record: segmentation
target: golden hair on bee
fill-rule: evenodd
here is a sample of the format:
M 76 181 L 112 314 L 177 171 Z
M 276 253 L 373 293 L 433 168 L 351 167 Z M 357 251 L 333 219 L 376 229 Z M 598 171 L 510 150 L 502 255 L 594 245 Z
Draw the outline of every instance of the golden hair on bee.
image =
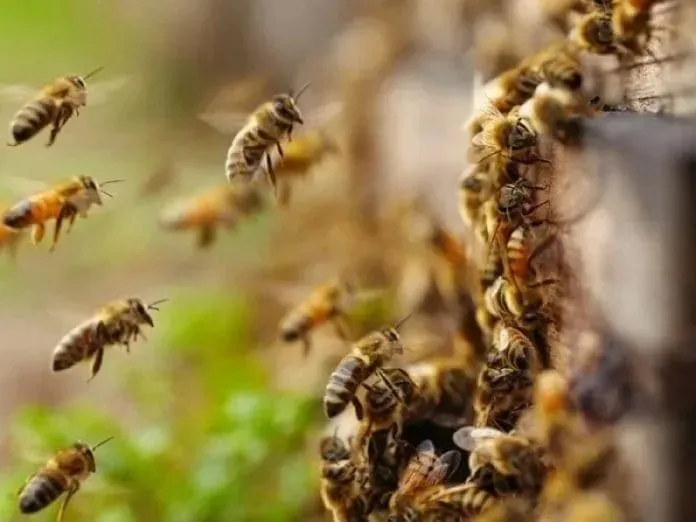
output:
M 165 208 L 160 215 L 159 222 L 164 229 L 180 231 L 187 230 L 193 230 L 197 232 L 196 246 L 203 250 L 213 245 L 220 229 L 234 230 L 241 219 L 261 211 L 265 206 L 265 201 L 257 183 L 236 183 L 232 185 L 227 183 L 206 189 L 186 199 L 175 201 Z
M 469 169 L 462 174 L 459 185 L 459 203 L 458 208 L 460 216 L 467 227 L 474 230 L 481 219 L 481 210 L 484 203 L 487 200 L 493 195 L 493 189 L 491 180 L 486 169 L 477 164 L 471 165 Z
M 542 81 L 554 87 L 562 87 L 572 91 L 578 91 L 582 88 L 583 80 L 583 74 L 579 51 L 578 47 L 567 40 L 559 43 L 555 43 L 550 45 L 534 56 L 530 58 L 530 66 L 534 67 L 538 71 Z
M 581 49 L 593 54 L 604 55 L 615 54 L 617 50 L 611 12 L 604 9 L 598 9 L 590 12 L 580 18 L 571 30 L 568 36 L 569 41 Z
M 270 155 L 271 149 L 274 145 L 282 159 L 284 155 L 281 140 L 285 138 L 291 138 L 294 125 L 304 123 L 303 116 L 297 104 L 297 100 L 310 84 L 302 86 L 296 93 L 279 94 L 263 104 L 254 111 L 243 128 L 236 134 L 228 150 L 225 165 L 226 178 L 231 182 L 236 176 L 249 181 L 262 165 L 262 160 L 266 158 L 266 175 L 274 190 L 276 189 L 276 179 Z
M 499 75 L 487 85 L 485 89 L 486 95 L 494 107 L 502 113 L 506 114 L 516 106 L 520 105 L 532 96 L 538 84 L 542 82 L 542 78 L 534 68 L 528 66 L 523 62 L 517 66 L 507 70 Z
M 82 218 L 87 218 L 87 212 L 92 205 L 103 205 L 102 196 L 114 197 L 103 189 L 103 185 L 120 182 L 125 180 L 110 180 L 99 184 L 92 177 L 81 175 L 60 183 L 53 187 L 32 196 L 27 197 L 3 212 L 2 224 L 13 229 L 21 229 L 32 227 L 31 239 L 34 244 L 39 243 L 43 238 L 47 221 L 54 219 L 55 223 L 53 239 L 50 251 L 54 250 L 59 238 L 62 225 L 64 220 L 68 220 L 68 231 L 70 231 L 78 214 Z
M 86 80 L 104 68 L 100 67 L 83 76 L 69 75 L 60 77 L 44 87 L 35 98 L 24 105 L 15 115 L 10 125 L 10 129 L 14 142 L 8 142 L 7 146 L 17 146 L 29 140 L 50 124 L 51 128 L 49 139 L 46 146 L 52 146 L 63 127 L 73 115 L 78 116 L 80 108 L 86 105 L 87 99 L 87 93 Z
M 97 311 L 94 315 L 75 327 L 60 340 L 53 352 L 52 361 L 52 369 L 55 373 L 72 367 L 81 361 L 92 360 L 90 381 L 97 375 L 103 362 L 105 347 L 113 345 L 123 345 L 129 353 L 131 342 L 136 340 L 140 336 L 145 338 L 140 326 L 146 324 L 153 327 L 154 322 L 149 312 L 153 310 L 159 310 L 158 305 L 169 299 L 161 299 L 147 304 L 138 298 L 128 298 L 110 302 Z
M 62 522 L 65 510 L 71 499 L 80 488 L 81 483 L 97 470 L 93 451 L 114 438 L 110 437 L 91 447 L 78 441 L 68 448 L 59 451 L 49 459 L 42 469 L 30 476 L 18 493 L 19 510 L 24 514 L 36 513 L 46 508 L 65 492 L 65 495 L 57 516 L 57 522 Z
M 389 362 L 395 357 L 404 353 L 404 347 L 397 329 L 412 315 L 410 314 L 398 322 L 394 327 L 384 327 L 377 331 L 373 331 L 353 344 L 350 353 L 343 357 L 329 377 L 323 400 L 324 410 L 328 418 L 333 418 L 342 412 L 351 402 L 356 410 L 356 415 L 360 421 L 363 416 L 362 406 L 355 396 L 358 388 L 375 373 L 397 398 L 399 396 L 383 370 L 383 366 Z

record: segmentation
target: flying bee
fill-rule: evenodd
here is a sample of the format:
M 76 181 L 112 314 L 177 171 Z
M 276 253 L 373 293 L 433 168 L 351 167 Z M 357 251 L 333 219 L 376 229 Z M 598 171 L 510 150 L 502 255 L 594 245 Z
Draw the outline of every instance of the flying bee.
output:
M 460 179 L 459 192 L 459 203 L 458 210 L 463 221 L 470 229 L 475 230 L 478 224 L 481 220 L 481 210 L 484 202 L 490 198 L 493 193 L 492 184 L 489 176 L 486 170 L 482 169 L 480 165 L 472 165 L 470 169 L 464 173 Z
M 286 205 L 289 201 L 291 194 L 290 186 L 293 178 L 305 178 L 312 168 L 318 165 L 327 157 L 340 152 L 337 143 L 325 130 L 318 129 L 306 132 L 299 136 L 287 141 L 282 145 L 283 153 L 282 159 L 273 166 L 273 170 L 278 181 L 278 201 L 280 205 Z
M 280 142 L 285 138 L 291 139 L 294 125 L 304 123 L 304 118 L 297 104 L 297 100 L 310 84 L 306 84 L 295 93 L 277 94 L 270 100 L 262 104 L 252 112 L 241 129 L 236 134 L 228 150 L 225 165 L 225 176 L 230 183 L 237 176 L 246 181 L 251 180 L 256 172 L 260 168 L 265 156 L 265 169 L 266 175 L 274 190 L 276 189 L 276 180 L 270 153 L 274 146 L 282 159 L 284 153 Z M 222 130 L 222 126 L 208 115 L 202 114 L 199 118 Z
M 88 478 L 90 474 L 96 472 L 96 465 L 93 451 L 109 441 L 114 437 L 109 437 L 92 447 L 80 442 L 76 442 L 69 448 L 58 451 L 54 456 L 50 458 L 43 468 L 28 478 L 25 484 L 20 490 L 18 496 L 20 511 L 25 514 L 35 513 L 44 509 L 64 493 L 66 493 L 57 516 L 57 522 L 61 522 L 66 508 L 71 499 L 80 488 L 81 483 Z
M 405 418 L 405 414 L 413 400 L 417 396 L 418 390 L 417 386 L 406 371 L 400 368 L 385 368 L 383 372 L 393 388 L 387 387 L 383 382 L 378 381 L 372 385 L 362 384 L 366 391 L 363 402 L 363 419 L 356 435 L 356 445 L 361 448 L 367 436 L 374 431 L 393 428 L 393 435 L 396 439 L 400 438 Z M 394 395 L 393 390 L 398 394 Z
M 81 107 L 86 106 L 87 98 L 86 80 L 100 71 L 104 68 L 100 67 L 83 76 L 69 75 L 60 77 L 43 87 L 39 93 L 16 113 L 10 125 L 10 129 L 14 142 L 8 142 L 7 146 L 17 146 L 31 139 L 47 126 L 51 125 L 50 135 L 46 146 L 51 146 L 67 121 L 74 115 L 78 116 Z M 107 84 L 103 83 L 96 87 L 97 94 L 105 94 L 109 91 L 118 89 L 125 83 L 125 79 L 117 79 Z M 25 91 L 33 91 L 34 89 L 21 86 L 8 86 L 1 90 L 3 95 L 20 91 L 24 97 Z M 103 102 L 105 98 L 97 96 L 97 102 Z
M 53 251 L 58 241 L 63 221 L 68 218 L 68 232 L 71 229 L 77 216 L 87 218 L 87 212 L 92 205 L 103 205 L 101 194 L 112 197 L 110 193 L 104 191 L 102 187 L 107 184 L 119 182 L 124 180 L 111 180 L 99 184 L 91 176 L 77 176 L 51 188 L 29 197 L 12 206 L 3 213 L 3 225 L 15 229 L 21 229 L 32 226 L 31 239 L 35 245 L 41 241 L 45 233 L 45 225 L 48 220 L 56 219 L 52 244 L 50 250 Z
M 323 401 L 325 414 L 330 419 L 338 415 L 347 407 L 348 403 L 352 403 L 355 409 L 358 420 L 362 420 L 363 415 L 362 406 L 355 396 L 358 387 L 374 374 L 378 376 L 390 390 L 395 397 L 399 397 L 398 392 L 393 386 L 383 371 L 382 367 L 396 356 L 404 354 L 404 347 L 397 329 L 411 316 L 408 315 L 393 327 L 384 327 L 377 331 L 373 331 L 355 343 L 352 348 L 350 353 L 344 356 L 330 376 L 326 387 Z
M 56 372 L 68 369 L 78 363 L 87 360 L 92 360 L 91 375 L 88 381 L 94 378 L 99 371 L 103 361 L 104 351 L 107 346 L 119 344 L 125 346 L 127 352 L 130 352 L 130 342 L 137 340 L 138 336 L 144 337 L 140 326 L 144 324 L 155 326 L 149 310 L 159 310 L 157 305 L 168 300 L 163 299 L 147 304 L 137 298 L 129 298 L 110 302 L 100 309 L 94 315 L 77 326 L 62 338 L 54 350 L 52 360 L 52 370 Z
M 427 509 L 427 499 L 429 495 L 450 477 L 459 466 L 462 457 L 458 450 L 450 450 L 437 457 L 433 443 L 429 440 L 425 440 L 416 447 L 416 453 L 409 462 L 399 482 L 399 486 L 392 496 L 389 503 L 389 522 L 396 522 L 413 520 L 421 510 Z
M 540 492 L 546 473 L 543 450 L 541 446 L 523 436 L 504 433 L 496 429 L 488 427 L 477 428 L 469 426 L 458 429 L 453 436 L 454 443 L 461 448 L 469 452 L 469 466 L 473 473 L 486 465 L 490 465 L 499 473 L 505 477 L 514 477 L 517 493 L 525 494 L 534 497 Z
M 219 228 L 233 229 L 242 217 L 251 215 L 264 208 L 264 199 L 257 184 L 241 184 L 237 183 L 233 185 L 227 184 L 212 187 L 195 195 L 190 198 L 176 202 L 164 209 L 160 217 L 160 223 L 162 227 L 172 230 L 183 230 L 194 229 L 198 232 L 197 243 L 198 248 L 206 248 L 214 244 Z
M 470 162 L 489 166 L 494 182 L 494 186 L 498 187 L 509 181 L 516 181 L 507 177 L 511 172 L 510 165 L 515 163 L 530 164 L 549 161 L 538 157 L 534 152 L 537 142 L 537 133 L 527 119 L 520 117 L 517 106 L 505 115 L 493 107 L 487 106 L 484 110 L 490 114 L 484 124 L 481 131 L 472 138 L 468 154 Z
M 340 338 L 346 340 L 350 338 L 347 315 L 344 310 L 349 301 L 358 296 L 352 284 L 339 278 L 335 278 L 330 281 L 318 287 L 303 301 L 297 305 L 281 320 L 280 329 L 283 341 L 290 343 L 299 340 L 303 343 L 305 357 L 311 349 L 310 333 L 318 327 L 328 322 L 333 324 Z
M 353 460 L 349 448 L 335 435 L 331 437 L 325 437 L 320 441 L 321 469 L 321 478 L 320 495 L 325 508 L 331 512 L 335 521 L 347 522 L 363 515 L 366 509 L 358 493 L 359 484 L 358 477 L 360 472 L 359 467 Z
M 579 135 L 579 130 L 575 124 L 578 116 L 593 115 L 597 113 L 581 95 L 564 88 L 552 87 L 548 83 L 543 83 L 537 89 L 533 97 L 520 107 L 520 116 L 527 118 L 532 127 L 540 134 L 550 135 L 564 143 L 578 139 Z

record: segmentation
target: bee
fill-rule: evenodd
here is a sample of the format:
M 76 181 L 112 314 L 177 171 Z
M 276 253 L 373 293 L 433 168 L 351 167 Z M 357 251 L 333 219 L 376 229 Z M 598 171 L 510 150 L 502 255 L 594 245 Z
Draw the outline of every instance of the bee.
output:
M 58 241 L 63 221 L 68 218 L 68 232 L 71 229 L 77 216 L 87 218 L 87 212 L 92 205 L 103 205 L 101 194 L 110 197 L 114 197 L 102 188 L 106 184 L 119 182 L 124 180 L 111 180 L 98 184 L 91 176 L 77 176 L 51 188 L 29 197 L 12 206 L 3 213 L 3 225 L 15 229 L 21 229 L 32 226 L 31 237 L 32 243 L 36 244 L 41 241 L 45 233 L 45 224 L 48 220 L 56 219 L 52 244 L 49 251 L 53 251 Z
M 479 427 L 491 426 L 503 430 L 511 430 L 516 424 L 524 410 L 531 404 L 533 383 L 532 376 L 529 372 L 519 371 L 509 367 L 498 367 L 486 365 L 479 374 L 473 402 L 473 407 L 475 414 L 475 425 Z
M 318 165 L 328 156 L 338 153 L 339 149 L 334 139 L 325 130 L 314 130 L 305 133 L 291 140 L 286 141 L 283 145 L 283 158 L 272 167 L 278 182 L 278 201 L 281 206 L 287 205 L 291 195 L 290 181 L 294 178 L 305 177 L 314 166 Z
M 650 54 L 647 47 L 652 35 L 653 30 L 657 28 L 650 23 L 650 13 L 652 6 L 659 0 L 614 0 L 611 11 L 612 25 L 616 46 L 623 51 L 635 55 Z
M 359 519 L 365 512 L 365 507 L 359 495 L 359 478 L 360 470 L 358 465 L 352 459 L 350 449 L 334 433 L 334 437 L 325 437 L 320 441 L 321 469 L 321 478 L 320 495 L 325 508 L 332 512 L 334 522 L 346 522 Z
M 397 489 L 392 496 L 389 503 L 389 521 L 394 522 L 414 520 L 419 513 L 428 509 L 427 497 L 450 477 L 459 466 L 462 457 L 458 450 L 449 450 L 438 457 L 433 444 L 431 440 L 424 440 L 416 447 L 416 454 L 412 457 L 401 478 Z
M 538 374 L 542 367 L 541 358 L 535 345 L 526 333 L 520 328 L 506 324 L 505 321 L 499 321 L 493 329 L 492 344 L 494 351 L 490 352 L 488 356 L 492 356 L 489 360 L 490 365 L 497 366 L 497 360 L 502 359 L 501 367 L 509 367 L 515 370 L 529 372 L 533 379 Z
M 362 404 L 363 408 L 363 417 L 360 427 L 356 436 L 357 446 L 361 447 L 366 437 L 373 431 L 392 428 L 394 438 L 398 439 L 401 435 L 406 411 L 418 392 L 417 386 L 406 371 L 400 368 L 385 368 L 383 372 L 393 388 L 387 387 L 383 382 L 378 381 L 372 385 L 362 384 L 366 391 Z M 393 394 L 394 389 L 398 395 Z
M 249 118 L 245 126 L 236 134 L 228 151 L 225 166 L 225 175 L 230 182 L 237 176 L 249 181 L 259 168 L 265 156 L 266 162 L 266 175 L 274 190 L 276 189 L 276 180 L 270 155 L 270 148 L 275 145 L 279 155 L 283 158 L 283 151 L 280 141 L 286 137 L 290 140 L 294 124 L 304 124 L 303 117 L 296 103 L 299 97 L 310 84 L 306 84 L 295 93 L 277 95 L 257 108 Z
M 36 97 L 21 108 L 14 117 L 10 125 L 10 131 L 15 143 L 8 142 L 7 146 L 17 146 L 29 140 L 50 124 L 51 126 L 50 136 L 46 146 L 52 146 L 57 136 L 67 122 L 73 115 L 78 116 L 80 107 L 86 106 L 87 96 L 87 90 L 85 81 L 104 68 L 100 67 L 84 76 L 68 75 L 60 77 L 44 87 Z
M 238 184 L 232 185 L 226 184 L 213 187 L 194 195 L 190 198 L 174 203 L 163 211 L 160 217 L 160 223 L 164 228 L 172 230 L 182 230 L 193 229 L 198 231 L 197 246 L 202 249 L 211 246 L 215 241 L 219 228 L 234 229 L 240 218 L 260 211 L 264 206 L 264 201 L 258 186 L 254 184 Z
M 349 282 L 336 278 L 316 288 L 304 301 L 295 306 L 281 321 L 280 328 L 283 341 L 290 343 L 298 340 L 302 341 L 305 357 L 311 350 L 310 333 L 316 328 L 327 322 L 332 322 L 339 337 L 345 340 L 350 339 L 350 334 L 347 317 L 344 310 L 348 300 L 356 295 L 355 290 Z
M 489 166 L 496 188 L 509 181 L 517 181 L 509 178 L 509 174 L 517 172 L 509 169 L 511 164 L 530 164 L 549 161 L 537 156 L 533 151 L 537 144 L 537 133 L 526 118 L 520 117 L 517 106 L 505 115 L 493 107 L 487 106 L 484 110 L 487 114 L 480 132 L 472 138 L 468 154 L 470 162 Z
M 127 352 L 130 352 L 130 342 L 137 340 L 138 336 L 144 337 L 140 325 L 145 324 L 154 326 L 153 320 L 148 311 L 153 310 L 159 311 L 158 305 L 168 299 L 163 299 L 147 304 L 137 298 L 128 298 L 110 302 L 100 309 L 91 317 L 77 326 L 62 338 L 54 350 L 52 358 L 52 370 L 56 372 L 65 370 L 80 362 L 91 359 L 92 363 L 90 380 L 94 378 L 99 371 L 103 362 L 104 350 L 107 346 L 118 344 L 125 346 Z
M 436 424 L 447 427 L 456 427 L 471 421 L 473 416 L 472 403 L 478 370 L 477 366 L 469 368 L 454 358 L 445 358 L 413 366 L 411 370 L 411 376 L 416 387 L 417 392 L 406 414 L 408 421 L 428 419 Z
M 500 74 L 486 88 L 486 94 L 493 106 L 503 114 L 507 113 L 516 106 L 520 105 L 532 96 L 537 86 L 544 80 L 534 68 L 527 66 L 523 61 L 523 63 Z
M 386 510 L 392 493 L 397 489 L 399 477 L 407 466 L 411 455 L 411 449 L 406 442 L 398 438 L 397 434 L 401 428 L 394 422 L 389 428 L 370 431 L 365 448 L 367 453 L 366 464 L 368 470 L 370 486 L 372 492 L 368 512 L 375 510 Z
M 491 466 L 485 466 L 472 473 L 464 483 L 444 488 L 438 491 L 427 500 L 432 511 L 438 515 L 436 519 L 447 520 L 448 515 L 457 514 L 458 518 L 452 519 L 459 521 L 464 517 L 474 517 L 481 513 L 486 512 L 498 504 L 498 496 L 494 486 L 496 481 L 495 472 Z
M 362 406 L 355 396 L 358 387 L 374 374 L 378 376 L 390 390 L 395 397 L 399 397 L 398 392 L 393 386 L 381 367 L 396 356 L 404 354 L 404 347 L 397 329 L 411 316 L 409 314 L 393 327 L 384 327 L 380 330 L 372 332 L 355 343 L 352 348 L 350 353 L 343 358 L 329 377 L 323 400 L 324 410 L 328 418 L 333 418 L 339 414 L 347 407 L 348 403 L 352 403 L 356 411 L 356 415 L 360 421 L 363 416 Z
M 532 58 L 534 65 L 543 81 L 554 87 L 556 86 L 565 88 L 571 91 L 577 91 L 581 89 L 583 80 L 582 67 L 577 47 L 566 40 L 561 43 L 551 45 L 533 57 Z M 543 82 L 539 82 L 535 89 Z M 527 98 L 531 98 L 534 93 Z
M 460 179 L 459 192 L 459 204 L 458 208 L 460 216 L 465 224 L 471 229 L 476 229 L 481 220 L 481 210 L 484 203 L 487 200 L 493 195 L 493 190 L 491 181 L 487 171 L 479 165 L 472 165 L 470 169 L 462 175 Z
M 19 491 L 18 498 L 20 511 L 24 514 L 35 513 L 44 509 L 64 493 L 66 493 L 57 516 L 57 522 L 61 522 L 66 508 L 71 499 L 79 489 L 82 482 L 88 478 L 90 474 L 96 472 L 96 466 L 94 452 L 97 448 L 110 441 L 114 437 L 110 437 L 91 447 L 78 441 L 69 448 L 58 451 L 46 464 L 42 469 L 28 478 L 25 484 Z
M 594 116 L 596 112 L 583 97 L 565 88 L 553 87 L 546 83 L 542 83 L 537 89 L 533 97 L 520 107 L 520 116 L 528 119 L 531 126 L 540 134 L 550 135 L 565 143 L 577 140 L 579 136 L 579 130 L 576 124 L 578 116 Z
M 500 276 L 485 292 L 484 299 L 487 312 L 494 317 L 512 321 L 526 328 L 531 327 L 540 321 L 540 315 L 543 302 L 540 295 L 534 292 L 536 288 L 557 283 L 558 279 L 552 278 L 545 279 L 519 287 L 512 283 L 504 276 Z
M 453 436 L 454 443 L 461 448 L 469 452 L 469 467 L 473 473 L 487 465 L 493 466 L 494 471 L 505 477 L 514 477 L 517 493 L 529 495 L 533 498 L 540 493 L 547 469 L 545 464 L 543 448 L 538 444 L 523 436 L 510 433 L 504 433 L 496 429 L 488 427 L 477 427 L 466 426 L 458 430 Z
M 598 9 L 590 12 L 580 18 L 575 24 L 569 33 L 568 38 L 571 43 L 586 51 L 594 54 L 603 55 L 613 54 L 617 51 L 611 12 L 605 9 Z

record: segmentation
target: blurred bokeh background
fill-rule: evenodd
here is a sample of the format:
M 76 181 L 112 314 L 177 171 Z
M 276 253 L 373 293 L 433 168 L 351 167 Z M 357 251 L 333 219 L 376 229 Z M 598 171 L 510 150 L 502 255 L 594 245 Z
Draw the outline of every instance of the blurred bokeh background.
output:
M 87 481 L 68 509 L 68 520 L 97 522 L 258 520 L 277 521 L 324 519 L 318 508 L 314 447 L 323 424 L 319 392 L 331 365 L 346 348 L 328 332 L 317 334 L 314 351 L 304 360 L 299 346 L 278 343 L 277 324 L 293 298 L 342 270 L 360 272 L 379 285 L 394 279 L 395 253 L 403 235 L 398 203 L 419 194 L 438 217 L 461 232 L 452 191 L 462 165 L 461 126 L 469 111 L 473 74 L 467 56 L 463 14 L 460 1 L 324 0 L 176 0 L 147 2 L 96 0 L 25 0 L 0 7 L 0 42 L 5 53 L 0 65 L 0 117 L 8 122 L 24 100 L 13 85 L 39 86 L 60 75 L 105 67 L 92 81 L 95 101 L 68 123 L 52 148 L 44 147 L 45 134 L 17 148 L 4 148 L 1 158 L 0 196 L 6 205 L 73 174 L 87 174 L 100 181 L 122 178 L 128 181 L 111 187 L 114 198 L 97 208 L 49 253 L 47 240 L 35 247 L 23 240 L 15 261 L 4 255 L 0 262 L 0 336 L 2 392 L 0 396 L 1 521 L 19 520 L 15 492 L 52 452 L 78 439 L 92 444 L 112 434 L 116 438 L 97 453 L 97 474 Z M 224 156 L 232 136 L 221 134 L 196 117 L 203 110 L 246 113 L 276 92 L 286 92 L 306 82 L 313 82 L 300 104 L 307 114 L 337 100 L 346 109 L 326 125 L 337 133 L 343 154 L 323 162 L 293 188 L 293 204 L 277 213 L 273 206 L 227 233 L 209 250 L 197 251 L 193 234 L 162 231 L 157 218 L 169 201 L 222 182 Z M 155 316 L 155 325 L 131 350 L 110 349 L 99 377 L 87 384 L 87 366 L 55 374 L 50 369 L 51 351 L 64 334 L 106 301 L 126 296 L 169 300 Z M 367 328 L 402 313 L 387 297 L 355 312 L 356 323 Z M 52 521 L 56 505 L 32 518 Z

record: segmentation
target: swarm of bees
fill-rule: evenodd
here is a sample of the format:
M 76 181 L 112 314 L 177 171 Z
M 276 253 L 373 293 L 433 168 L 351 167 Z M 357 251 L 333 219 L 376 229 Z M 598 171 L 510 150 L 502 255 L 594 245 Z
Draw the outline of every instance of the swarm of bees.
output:
M 537 0 L 549 24 L 561 29 L 565 36 L 498 75 L 486 87 L 486 103 L 467 120 L 466 168 L 458 187 L 459 214 L 470 235 L 467 244 L 436 220 L 429 221 L 424 238 L 438 264 L 436 282 L 456 323 L 452 355 L 408 364 L 404 356 L 412 349 L 400 329 L 418 309 L 393 324 L 361 333 L 351 324 L 350 309 L 364 290 L 338 276 L 323 283 L 288 312 L 279 322 L 279 337 L 285 344 L 301 343 L 305 356 L 313 349 L 312 334 L 323 325 L 331 325 L 347 349 L 326 380 L 322 402 L 330 426 L 319 444 L 320 498 L 335 522 L 386 520 L 391 522 L 491 520 L 520 521 L 571 519 L 614 521 L 624 516 L 620 497 L 606 487 L 622 466 L 608 422 L 594 426 L 587 410 L 598 401 L 590 389 L 616 358 L 606 354 L 595 357 L 592 384 L 578 372 L 568 376 L 554 366 L 548 332 L 560 326 L 559 304 L 567 291 L 563 277 L 551 268 L 563 264 L 562 221 L 557 218 L 548 192 L 553 162 L 544 142 L 575 145 L 582 133 L 581 119 L 616 110 L 584 90 L 583 54 L 612 55 L 621 60 L 648 55 L 655 25 L 651 22 L 652 0 Z M 267 190 L 255 176 L 262 170 L 280 206 L 289 204 L 290 185 L 331 154 L 341 154 L 334 138 L 322 129 L 310 129 L 293 139 L 294 128 L 306 122 L 297 102 L 309 83 L 294 92 L 276 95 L 249 114 L 226 151 L 225 181 L 163 210 L 159 224 L 170 230 L 194 230 L 199 248 L 212 246 L 220 229 L 234 229 L 240 221 L 268 208 Z M 165 299 L 148 303 L 137 297 L 111 301 L 65 335 L 54 348 L 51 365 L 55 373 L 89 360 L 92 380 L 102 367 L 106 346 L 121 345 L 126 349 L 143 334 L 143 325 L 155 326 L 151 313 Z M 3 208 L 0 245 L 14 252 L 25 228 L 31 228 L 31 242 L 40 243 L 49 220 L 55 220 L 51 250 L 55 249 L 65 219 L 69 232 L 78 215 L 84 219 L 92 205 L 103 206 L 104 186 L 121 180 L 98 181 L 82 174 Z M 83 481 L 96 470 L 94 451 L 110 438 L 92 447 L 80 442 L 57 452 L 19 491 L 18 502 L 21 513 L 39 512 L 65 493 L 58 520 Z M 48 147 L 87 100 L 86 80 L 102 68 L 82 77 L 71 75 L 56 79 L 18 112 L 11 124 L 12 146 L 22 145 L 50 125 Z M 353 420 L 348 437 L 337 433 L 346 419 Z M 620 400 L 612 404 L 611 418 L 619 417 Z

